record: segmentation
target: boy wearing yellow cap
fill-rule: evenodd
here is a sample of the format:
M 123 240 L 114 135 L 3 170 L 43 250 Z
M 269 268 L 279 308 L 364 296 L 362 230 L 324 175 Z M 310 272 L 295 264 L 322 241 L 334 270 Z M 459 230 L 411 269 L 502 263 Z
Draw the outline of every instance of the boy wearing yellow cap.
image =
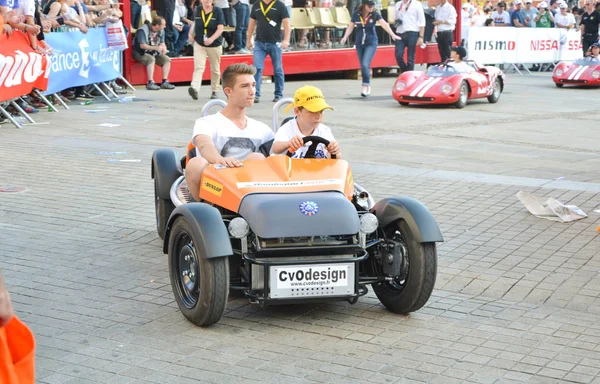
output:
M 271 150 L 273 154 L 281 154 L 285 152 L 289 149 L 294 152 L 292 158 L 304 158 L 309 146 L 303 143 L 304 136 L 318 136 L 327 140 L 331 143 L 326 147 L 320 143 L 315 153 L 316 158 L 330 158 L 331 155 L 336 155 L 337 160 L 341 158 L 341 151 L 339 145 L 335 140 L 331 132 L 330 128 L 322 123 L 324 110 L 328 109 L 333 110 L 326 102 L 321 90 L 312 86 L 304 86 L 295 91 L 294 98 L 294 102 L 285 109 L 286 112 L 293 107 L 296 118 L 289 121 L 279 128 L 275 136 L 274 142 Z

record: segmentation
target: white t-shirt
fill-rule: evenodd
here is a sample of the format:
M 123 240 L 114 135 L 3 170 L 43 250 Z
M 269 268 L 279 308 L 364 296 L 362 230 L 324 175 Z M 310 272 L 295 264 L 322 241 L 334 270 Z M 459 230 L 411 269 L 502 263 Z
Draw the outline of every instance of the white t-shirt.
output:
M 271 129 L 265 124 L 247 117 L 247 126 L 243 129 L 241 129 L 225 116 L 218 112 L 218 113 L 197 119 L 194 127 L 192 140 L 198 135 L 206 135 L 211 137 L 213 144 L 222 157 L 232 157 L 243 161 L 250 153 L 259 152 L 260 146 L 269 141 L 273 140 L 274 135 Z
M 302 134 L 297 124 L 296 119 L 292 119 L 279 128 L 275 136 L 275 142 L 286 142 L 299 135 L 305 137 L 306 135 Z M 323 124 L 319 124 L 319 125 L 310 136 L 319 136 L 329 141 L 333 141 L 335 140 L 329 127 L 328 127 Z M 315 158 L 328 158 L 328 152 L 323 144 L 319 144 L 315 153 Z M 294 152 L 292 158 L 304 158 L 309 147 L 310 147 L 311 143 L 307 143 L 305 146 Z
M 575 19 L 573 14 L 572 13 L 568 13 L 565 15 L 560 14 L 562 13 L 557 13 L 554 17 L 555 21 L 555 25 L 560 24 L 564 26 L 575 25 Z
M 499 11 L 494 11 L 491 16 L 491 17 L 496 25 L 503 25 L 512 26 L 509 13 L 510 12 L 504 11 L 501 14 L 497 12 Z
M 461 73 L 472 72 L 474 71 L 474 68 L 465 62 L 463 61 L 459 63 L 453 62 L 449 62 L 447 65 L 450 67 L 454 68 L 457 72 Z
M 35 12 L 35 0 L 19 0 L 18 6 L 15 10 L 16 15 L 19 16 L 34 16 Z

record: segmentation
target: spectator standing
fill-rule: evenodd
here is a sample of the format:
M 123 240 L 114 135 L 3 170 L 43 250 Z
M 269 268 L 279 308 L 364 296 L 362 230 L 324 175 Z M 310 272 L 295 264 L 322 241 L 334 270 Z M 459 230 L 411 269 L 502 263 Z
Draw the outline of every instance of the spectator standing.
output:
M 229 0 L 214 0 L 214 6 L 220 8 L 223 14 L 224 18 L 225 26 L 230 27 L 234 26 L 233 17 L 229 4 Z M 224 32 L 222 35 L 225 42 L 224 47 L 225 52 L 229 52 L 234 50 L 234 40 L 232 34 L 228 32 Z
M 168 82 L 171 59 L 166 55 L 167 49 L 165 42 L 165 30 L 166 26 L 165 19 L 160 16 L 156 16 L 152 21 L 150 25 L 145 24 L 137 30 L 132 55 L 134 60 L 139 62 L 146 66 L 148 81 L 145 87 L 149 90 L 170 89 L 176 88 Z M 154 83 L 154 65 L 162 66 L 163 78 L 160 86 Z
M 357 54 L 361 68 L 362 86 L 361 96 L 365 97 L 369 96 L 371 92 L 370 85 L 370 66 L 378 45 L 378 39 L 376 31 L 376 24 L 379 24 L 394 40 L 401 39 L 392 30 L 390 26 L 374 8 L 375 4 L 374 1 L 366 0 L 353 12 L 350 23 L 346 30 L 344 35 L 341 40 L 342 45 L 346 42 L 355 27 L 357 28 L 355 44 Z
M 440 4 L 437 7 L 435 13 L 435 21 L 432 23 L 436 26 L 437 34 L 437 41 L 438 49 L 442 63 L 450 58 L 450 48 L 452 44 L 452 34 L 455 28 L 457 17 L 456 9 L 446 0 L 442 0 Z
M 205 70 L 206 60 L 209 60 L 211 71 L 211 99 L 216 99 L 218 91 L 220 87 L 220 67 L 222 52 L 222 37 L 225 21 L 222 9 L 214 6 L 212 0 L 201 0 L 201 5 L 195 8 L 194 24 L 190 32 L 190 41 L 193 41 L 194 51 L 194 71 L 191 85 L 188 89 L 188 93 L 194 100 L 198 100 L 198 92 L 201 86 L 203 74 Z
M 569 6 L 565 3 L 561 3 L 560 7 L 560 12 L 555 17 L 555 24 L 557 28 L 570 29 L 576 26 L 576 22 L 574 16 L 572 13 L 567 12 Z
M 414 69 L 416 46 L 424 44 L 424 31 L 426 23 L 423 6 L 418 0 L 402 0 L 395 3 L 396 19 L 396 34 L 402 38 L 395 40 L 395 56 L 401 72 L 410 71 Z M 407 63 L 404 62 L 404 53 L 407 49 Z
M 512 0 L 509 4 L 508 10 L 507 11 L 510 17 L 510 18 L 512 22 L 512 16 L 515 11 L 515 4 Z
M 539 12 L 535 19 L 536 28 L 551 28 L 554 22 L 554 18 L 552 14 L 548 9 L 548 4 L 544 1 L 538 5 L 538 10 Z
M 525 3 L 525 7 L 522 11 L 523 14 L 525 18 L 525 23 L 526 23 L 528 27 L 534 28 L 536 25 L 535 19 L 539 12 L 536 8 L 532 6 L 532 0 L 526 0 Z
M 511 19 L 513 27 L 522 28 L 527 27 L 527 22 L 526 22 L 524 13 L 522 11 L 522 0 L 516 0 L 515 5 L 515 10 L 512 15 Z
M 586 12 L 582 16 L 581 22 L 582 32 L 582 40 L 583 50 L 584 54 L 589 50 L 590 46 L 599 40 L 598 31 L 599 33 L 600 17 L 600 12 L 594 9 L 594 6 L 592 0 L 586 0 L 585 6 Z
M 471 15 L 469 12 L 469 4 L 465 2 L 462 6 L 461 15 L 461 46 L 465 46 L 468 41 L 469 31 L 472 24 L 472 20 Z
M 497 9 L 493 12 L 492 13 L 491 17 L 494 21 L 495 26 L 500 26 L 502 27 L 511 26 L 511 19 L 509 13 L 505 11 L 506 5 L 504 2 L 499 2 L 497 5 Z
M 169 20 L 164 29 L 165 39 L 165 44 L 168 51 L 173 51 L 175 42 L 175 36 L 174 27 L 172 21 L 174 17 L 174 14 L 177 0 L 156 0 L 154 3 L 157 15 L 162 17 L 166 20 Z
M 253 62 L 256 69 L 255 77 L 256 83 L 255 103 L 260 102 L 260 93 L 262 78 L 262 73 L 266 56 L 270 56 L 274 72 L 275 88 L 275 96 L 272 102 L 277 102 L 283 97 L 284 81 L 284 74 L 282 62 L 282 49 L 288 49 L 291 31 L 289 15 L 285 4 L 279 0 L 260 0 L 253 4 L 250 14 L 250 20 L 247 35 L 247 47 L 252 50 L 253 46 L 252 38 L 256 29 L 256 36 L 253 55 Z M 284 33 L 283 42 L 281 39 L 281 27 L 283 25 Z
M 474 12 L 472 18 L 471 17 L 472 22 L 472 26 L 477 27 L 483 27 L 487 18 L 482 9 L 479 5 Z
M 250 15 L 249 17 L 249 0 L 234 0 L 233 4 L 233 8 L 236 14 L 236 28 L 234 32 L 234 49 L 235 53 L 240 54 L 248 54 L 252 53 L 246 48 L 246 37 Z

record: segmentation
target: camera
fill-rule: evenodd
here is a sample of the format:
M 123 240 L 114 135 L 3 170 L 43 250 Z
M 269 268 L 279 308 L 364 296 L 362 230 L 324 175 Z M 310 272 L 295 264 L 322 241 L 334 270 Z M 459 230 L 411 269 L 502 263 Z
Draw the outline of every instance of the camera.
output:
M 399 14 L 398 16 L 399 17 L 395 19 L 395 23 L 394 25 L 396 29 L 400 27 L 403 24 L 402 15 L 403 14 Z

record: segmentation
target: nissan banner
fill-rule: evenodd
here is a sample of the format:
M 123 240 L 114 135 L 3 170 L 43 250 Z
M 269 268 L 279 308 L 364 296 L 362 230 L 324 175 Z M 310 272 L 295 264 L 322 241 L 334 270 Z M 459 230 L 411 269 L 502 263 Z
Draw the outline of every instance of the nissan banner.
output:
M 468 58 L 483 64 L 526 63 L 541 63 L 556 62 L 564 60 L 575 60 L 582 57 L 581 39 L 579 31 L 554 28 L 525 28 L 503 27 L 472 27 L 469 34 L 468 47 Z
M 52 94 L 76 86 L 83 86 L 95 83 L 110 81 L 120 76 L 121 58 L 120 52 L 109 47 L 107 40 L 105 28 L 89 28 L 87 35 L 79 31 L 65 32 L 58 32 L 46 34 L 46 40 L 53 48 L 54 52 L 50 59 L 50 75 L 48 87 L 46 94 Z

